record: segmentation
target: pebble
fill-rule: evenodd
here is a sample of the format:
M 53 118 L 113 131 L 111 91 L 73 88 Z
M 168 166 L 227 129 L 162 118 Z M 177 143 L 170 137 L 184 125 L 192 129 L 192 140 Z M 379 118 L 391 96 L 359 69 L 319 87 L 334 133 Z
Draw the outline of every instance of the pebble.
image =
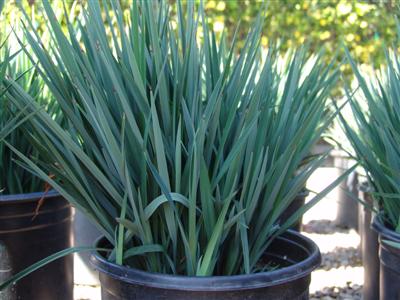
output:
M 302 231 L 306 232 L 307 233 L 326 234 L 341 233 L 349 233 L 350 230 L 348 228 L 344 228 L 336 225 L 334 221 L 330 220 L 313 220 L 305 224 L 302 225 Z
M 343 300 L 361 300 L 362 298 L 362 286 L 348 282 L 346 287 L 326 287 L 321 290 L 314 293 L 310 295 L 310 300 L 315 300 L 319 299 L 324 300 L 338 299 Z
M 336 268 L 345 267 L 351 267 L 362 266 L 362 263 L 359 248 L 353 247 L 335 247 L 332 252 L 322 253 L 322 261 L 320 269 L 327 271 Z M 362 300 L 362 286 L 351 282 L 347 282 L 347 285 L 343 287 L 333 286 L 329 286 L 310 294 L 310 300 L 330 300 L 334 299 L 347 300 Z M 302 231 L 312 234 L 320 234 L 327 235 L 337 233 L 350 233 L 349 229 L 337 226 L 334 221 L 328 220 L 313 220 L 308 223 L 303 225 Z
M 347 267 L 351 267 L 362 266 L 360 251 L 358 248 L 350 247 L 348 248 L 336 247 L 332 252 L 322 253 L 322 261 L 320 269 L 327 270 L 334 268 L 338 268 L 342 266 Z

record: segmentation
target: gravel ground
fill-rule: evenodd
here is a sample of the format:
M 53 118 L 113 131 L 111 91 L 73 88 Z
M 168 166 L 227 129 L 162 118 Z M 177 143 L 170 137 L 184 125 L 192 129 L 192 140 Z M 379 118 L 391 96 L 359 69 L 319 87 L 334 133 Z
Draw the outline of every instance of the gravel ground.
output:
M 360 285 L 355 284 L 353 285 L 349 282 L 347 286 L 343 287 L 325 287 L 320 291 L 310 294 L 310 300 L 322 299 L 324 300 L 337 299 L 341 299 L 345 300 L 350 299 L 362 299 L 361 295 L 362 291 L 362 286 Z
M 361 262 L 360 252 L 359 248 L 349 248 L 335 247 L 334 251 L 326 253 L 322 253 L 322 263 L 320 268 L 328 271 L 334 268 L 338 268 L 342 266 L 345 267 L 349 267 L 362 266 L 362 260 Z
M 338 299 L 362 299 L 363 269 L 359 249 L 359 236 L 354 230 L 337 226 L 335 223 L 337 208 L 338 191 L 333 190 L 326 198 L 321 201 L 306 214 L 303 219 L 304 223 L 302 229 L 304 234 L 316 242 L 320 249 L 322 256 L 322 262 L 321 267 L 312 273 L 312 280 L 310 288 L 310 300 L 323 299 L 323 300 Z M 318 170 L 312 177 L 308 186 L 311 190 L 320 191 L 326 186 L 335 178 L 336 170 L 332 168 L 324 168 Z
M 330 270 L 334 268 L 345 267 L 349 267 L 362 266 L 362 264 L 359 247 L 346 246 L 348 247 L 334 247 L 334 249 L 326 252 L 322 252 L 322 261 L 320 269 L 326 270 Z M 336 235 L 339 233 L 342 235 L 350 235 L 351 231 L 350 229 L 337 226 L 334 221 L 330 220 L 313 220 L 308 223 L 302 225 L 302 231 L 312 238 L 316 236 L 315 234 L 322 235 Z
M 312 220 L 306 224 L 302 224 L 302 231 L 308 233 L 325 234 L 342 233 L 346 233 L 346 234 L 350 232 L 350 229 L 337 226 L 334 221 L 330 220 L 322 219 L 320 220 Z

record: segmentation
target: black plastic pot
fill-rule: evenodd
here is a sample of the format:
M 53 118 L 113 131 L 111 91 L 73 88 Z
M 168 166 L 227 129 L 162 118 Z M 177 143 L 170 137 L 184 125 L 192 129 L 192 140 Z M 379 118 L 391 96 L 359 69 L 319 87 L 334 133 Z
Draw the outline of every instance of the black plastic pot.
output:
M 127 299 L 158 300 L 170 299 L 179 300 L 218 300 L 222 299 L 239 300 L 288 299 L 286 300 L 308 299 L 311 272 L 320 265 L 321 259 L 319 250 L 314 242 L 294 231 L 290 230 L 273 241 L 264 258 L 283 267 L 272 271 L 247 275 L 200 277 L 178 276 L 145 272 L 139 270 L 113 264 L 109 262 L 99 253 L 94 253 L 90 259 L 100 274 L 103 300 L 123 300 Z M 97 246 L 102 247 L 110 246 L 104 238 L 98 241 Z
M 280 218 L 280 224 L 282 224 L 287 220 L 299 209 L 304 205 L 305 205 L 305 200 L 308 195 L 309 195 L 309 191 L 305 190 L 304 190 L 296 196 L 296 197 L 293 201 L 288 207 L 282 214 Z M 298 220 L 291 226 L 291 230 L 292 229 L 299 232 L 301 230 L 302 220 L 302 215 L 299 220 Z
M 371 228 L 372 220 L 373 216 L 370 208 L 368 208 L 361 204 L 359 204 L 359 223 L 360 247 L 362 260 L 364 268 L 364 274 L 363 297 L 364 300 L 375 300 L 379 299 L 379 256 L 378 252 L 379 248 L 378 237 L 377 233 Z M 360 198 L 371 207 L 375 204 L 371 196 L 369 187 L 367 183 L 364 183 L 359 186 Z
M 343 180 L 337 188 L 338 202 L 338 208 L 335 223 L 338 226 L 346 228 L 350 228 L 358 230 L 358 203 L 347 193 L 353 193 L 356 197 L 358 193 L 358 177 L 356 172 L 352 172 L 345 180 Z M 333 151 L 334 166 L 339 172 L 339 176 L 343 174 L 349 167 L 351 160 L 349 159 L 347 154 L 342 151 Z
M 71 247 L 72 243 L 72 229 L 71 225 L 73 213 L 71 206 L 56 191 L 51 191 L 46 194 L 40 193 L 0 196 L 0 282 L 1 282 L 36 262 L 58 251 Z M 57 260 L 27 276 L 5 291 L 0 294 L 0 299 L 14 300 L 18 299 L 25 300 L 73 300 L 73 256 L 69 256 L 62 259 Z M 44 202 L 35 218 L 35 212 L 38 202 L 44 195 Z
M 400 243 L 400 234 L 396 232 L 383 223 L 381 213 L 374 218 L 373 225 L 374 230 L 376 230 L 379 235 L 379 242 L 380 246 L 379 250 L 380 264 L 380 300 L 385 300 L 400 299 L 400 249 L 392 246 L 384 241 L 391 241 Z

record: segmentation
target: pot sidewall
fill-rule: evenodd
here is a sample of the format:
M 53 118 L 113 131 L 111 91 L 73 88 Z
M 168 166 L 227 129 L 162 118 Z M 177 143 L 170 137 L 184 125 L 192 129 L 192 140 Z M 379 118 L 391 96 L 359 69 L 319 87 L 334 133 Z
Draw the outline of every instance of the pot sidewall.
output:
M 298 233 L 289 230 L 290 234 L 307 242 L 312 251 L 307 258 L 291 266 L 268 272 L 245 275 L 201 277 L 178 276 L 152 273 L 114 265 L 97 253 L 92 253 L 91 262 L 100 273 L 100 279 L 102 286 L 103 300 L 113 299 L 131 299 L 134 295 L 140 299 L 170 299 L 190 299 L 225 299 L 218 295 L 229 296 L 229 299 L 277 299 L 279 294 L 296 293 L 287 297 L 291 299 L 308 299 L 308 287 L 310 283 L 311 272 L 320 265 L 321 257 L 318 248 L 315 243 Z M 116 298 L 109 296 L 122 290 L 130 291 L 129 295 L 120 295 Z M 300 264 L 307 262 L 308 269 Z M 101 238 L 96 245 L 100 245 Z M 288 276 L 284 277 L 287 271 Z M 114 288 L 114 291 L 107 291 Z M 154 292 L 158 294 L 152 294 L 148 294 Z

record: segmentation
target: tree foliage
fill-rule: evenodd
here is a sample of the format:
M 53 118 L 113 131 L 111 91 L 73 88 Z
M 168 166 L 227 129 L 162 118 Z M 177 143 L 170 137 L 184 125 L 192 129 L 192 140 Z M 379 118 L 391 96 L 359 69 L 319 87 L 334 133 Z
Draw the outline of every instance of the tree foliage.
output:
M 346 44 L 354 58 L 362 64 L 372 65 L 376 67 L 385 62 L 384 54 L 381 47 L 383 43 L 390 44 L 397 37 L 395 15 L 400 14 L 395 1 L 386 1 L 372 0 L 366 1 L 344 0 L 282 0 L 278 1 L 244 0 L 203 0 L 207 16 L 213 25 L 215 31 L 221 32 L 225 26 L 228 37 L 232 38 L 234 32 L 240 21 L 238 44 L 243 45 L 247 30 L 266 1 L 267 6 L 266 13 L 266 21 L 264 26 L 262 42 L 263 46 L 267 46 L 272 43 L 278 44 L 281 50 L 287 50 L 308 43 L 311 51 L 318 49 L 323 45 L 326 47 L 328 54 L 334 55 L 338 48 L 340 53 L 339 58 L 344 54 L 340 46 L 342 42 Z M 33 0 L 26 1 L 12 0 L 6 6 L 5 11 L 6 21 L 20 20 L 20 13 L 15 4 L 21 2 L 25 9 L 31 12 L 39 27 L 45 30 L 45 25 L 40 16 L 43 9 L 41 1 Z M 84 0 L 68 1 L 69 8 L 76 12 Z M 55 11 L 58 17 L 63 14 L 62 1 L 54 1 L 53 6 L 58 7 Z M 131 0 L 119 0 L 122 7 L 126 12 L 131 4 Z M 342 69 L 347 74 L 351 73 L 350 68 L 343 65 Z M 182 2 L 195 1 L 200 5 L 200 0 L 188 0 Z M 171 4 L 175 4 L 175 0 L 168 0 Z M 175 9 L 175 5 L 171 5 L 171 9 Z

